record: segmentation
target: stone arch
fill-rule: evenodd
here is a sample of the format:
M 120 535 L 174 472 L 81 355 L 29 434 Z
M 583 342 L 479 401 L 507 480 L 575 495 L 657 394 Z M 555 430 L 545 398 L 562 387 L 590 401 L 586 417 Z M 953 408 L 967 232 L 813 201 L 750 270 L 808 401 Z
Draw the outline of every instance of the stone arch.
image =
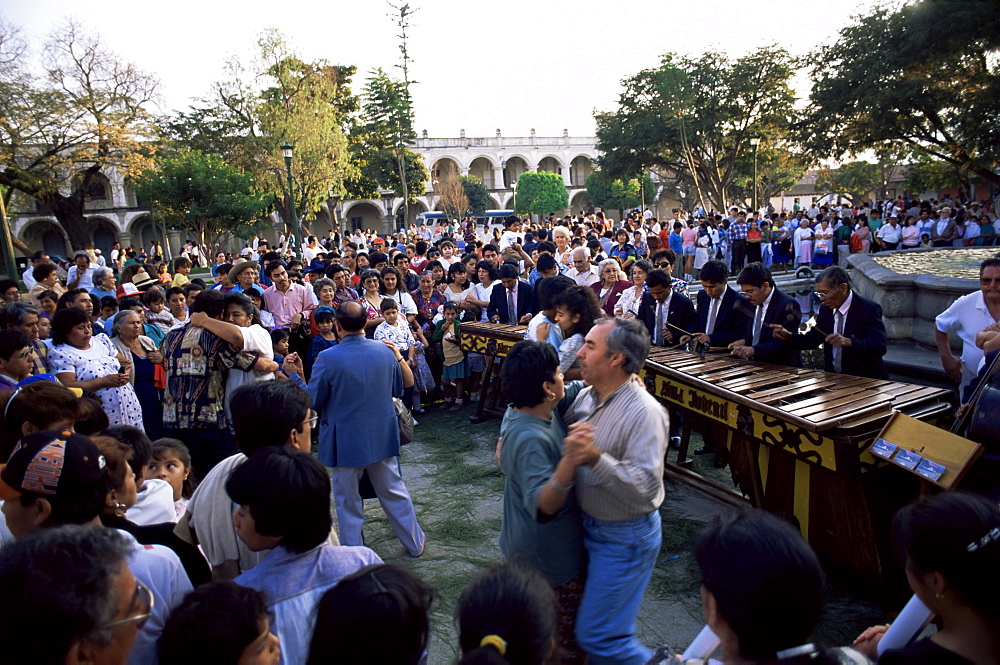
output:
M 428 206 L 421 200 L 409 203 L 409 214 L 408 219 L 404 221 L 403 216 L 407 213 L 402 202 L 394 209 L 394 216 L 396 229 L 402 228 L 416 223 L 416 216 L 421 213 L 428 211 Z
M 107 218 L 98 216 L 88 217 L 87 220 L 91 230 L 91 235 L 94 248 L 101 250 L 103 256 L 108 257 L 114 244 L 118 239 L 118 228 L 116 224 Z
M 469 175 L 477 177 L 482 180 L 487 189 L 492 190 L 497 188 L 495 180 L 495 164 L 488 156 L 481 155 L 473 159 L 469 167 Z
M 517 181 L 523 173 L 531 170 L 529 161 L 524 157 L 520 155 L 513 155 L 505 159 L 506 163 L 503 168 L 504 188 L 510 188 L 513 182 Z
M 104 173 L 97 171 L 86 177 L 86 181 L 82 183 L 84 191 L 85 209 L 98 209 L 109 208 L 114 205 L 114 192 L 110 179 Z M 77 187 L 84 179 L 87 172 L 80 172 L 73 178 L 73 185 Z
M 458 159 L 448 156 L 442 156 L 435 160 L 430 169 L 430 181 L 441 181 L 442 178 L 446 178 L 450 176 L 456 177 L 462 174 L 462 170 Z
M 491 193 L 490 198 L 494 205 L 494 209 L 500 210 L 503 209 L 501 202 L 497 195 L 492 195 Z
M 384 224 L 384 209 L 379 201 L 363 200 L 354 203 L 344 211 L 343 219 L 347 232 L 351 233 L 356 229 L 374 229 L 379 230 L 383 228 Z
M 554 155 L 549 154 L 545 156 L 539 161 L 537 169 L 540 172 L 548 172 L 562 175 L 564 168 L 563 161 Z
M 25 223 L 18 235 L 22 239 L 32 252 L 40 250 L 50 255 L 56 255 L 64 258 L 68 256 L 70 244 L 68 236 L 62 226 L 52 219 L 36 218 Z
M 571 214 L 579 212 L 580 210 L 589 211 L 592 207 L 588 194 L 586 190 L 581 190 L 571 196 L 569 207 Z
M 578 155 L 570 161 L 570 185 L 574 187 L 583 187 L 587 176 L 594 171 L 593 160 L 589 155 Z
M 130 244 L 135 248 L 137 252 L 149 247 L 150 243 L 154 241 L 165 243 L 161 225 L 157 224 L 150 215 L 139 215 L 131 223 L 129 227 Z

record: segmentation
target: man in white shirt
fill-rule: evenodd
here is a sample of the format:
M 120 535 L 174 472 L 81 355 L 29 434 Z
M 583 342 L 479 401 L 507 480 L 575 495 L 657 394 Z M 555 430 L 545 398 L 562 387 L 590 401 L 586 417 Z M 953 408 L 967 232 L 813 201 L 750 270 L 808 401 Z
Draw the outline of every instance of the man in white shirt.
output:
M 590 250 L 586 247 L 577 247 L 571 252 L 572 266 L 564 275 L 573 279 L 576 284 L 583 286 L 589 286 L 601 280 L 600 277 L 594 271 L 590 261 Z
M 974 380 L 984 359 L 984 352 L 975 343 L 977 333 L 1000 323 L 1000 258 L 989 258 L 980 264 L 980 290 L 958 298 L 949 308 L 935 318 L 935 337 L 944 370 L 952 381 L 960 384 L 960 392 Z M 956 358 L 950 349 L 949 335 L 956 332 L 963 342 L 961 358 Z
M 880 228 L 877 233 L 876 237 L 880 245 L 883 250 L 889 250 L 896 249 L 900 241 L 901 235 L 901 229 L 898 224 L 898 217 L 894 215 L 889 217 L 888 223 Z
M 82 288 L 88 291 L 88 292 L 94 288 L 93 275 L 95 269 L 100 266 L 92 263 L 90 255 L 84 250 L 78 250 L 74 255 L 74 265 L 70 267 L 67 273 L 67 290 L 72 290 L 78 288 Z

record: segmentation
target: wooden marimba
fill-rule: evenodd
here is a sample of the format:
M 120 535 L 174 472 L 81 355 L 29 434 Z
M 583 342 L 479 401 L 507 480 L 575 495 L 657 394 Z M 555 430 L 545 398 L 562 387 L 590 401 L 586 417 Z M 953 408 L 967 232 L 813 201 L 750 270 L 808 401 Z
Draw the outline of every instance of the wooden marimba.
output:
M 475 413 L 468 419 L 473 423 L 478 423 L 493 417 L 502 417 L 506 408 L 501 399 L 502 392 L 500 384 L 499 371 L 502 360 L 516 343 L 523 340 L 528 326 L 490 323 L 486 322 L 467 322 L 461 324 L 460 347 L 466 353 L 476 353 L 486 356 L 486 369 L 482 376 L 479 399 Z
M 684 434 L 678 462 L 683 464 L 693 416 L 699 416 L 722 426 L 726 441 L 708 441 L 728 459 L 735 480 L 751 504 L 796 520 L 804 536 L 830 566 L 863 581 L 880 581 L 883 568 L 893 557 L 888 537 L 892 512 L 916 495 L 909 478 L 879 472 L 882 466 L 867 450 L 894 410 L 928 420 L 951 409 L 945 389 L 758 363 L 725 356 L 702 355 L 686 351 L 653 348 L 642 372 L 648 390 L 665 404 L 685 409 Z M 669 462 L 668 468 L 683 474 L 685 469 Z

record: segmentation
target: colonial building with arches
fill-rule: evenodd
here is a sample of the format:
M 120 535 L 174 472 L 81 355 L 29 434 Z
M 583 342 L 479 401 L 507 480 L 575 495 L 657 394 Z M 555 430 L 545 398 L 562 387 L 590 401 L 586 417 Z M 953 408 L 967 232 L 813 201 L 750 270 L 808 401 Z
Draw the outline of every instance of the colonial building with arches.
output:
M 526 171 L 559 173 L 567 189 L 569 209 L 552 211 L 558 214 L 588 209 L 590 204 L 584 184 L 598 155 L 595 137 L 571 137 L 566 130 L 560 137 L 538 137 L 533 128 L 528 137 L 503 137 L 499 129 L 494 137 L 466 137 L 463 129 L 458 138 L 429 138 L 425 130 L 412 147 L 423 158 L 431 176 L 426 189 L 409 208 L 407 217 L 403 199 L 389 193 L 380 200 L 343 200 L 334 205 L 340 227 L 348 231 L 359 228 L 390 232 L 414 221 L 419 213 L 440 209 L 440 198 L 435 192 L 436 185 L 453 175 L 472 175 L 481 179 L 489 192 L 494 210 L 512 208 L 518 178 Z M 152 221 L 148 204 L 138 198 L 130 182 L 112 168 L 91 177 L 86 193 L 85 210 L 94 247 L 107 254 L 116 240 L 123 246 L 148 247 L 151 240 L 163 240 L 163 229 Z M 51 255 L 71 256 L 73 249 L 66 234 L 48 208 L 31 199 L 16 197 L 10 214 L 11 232 L 33 251 L 42 250 Z M 303 223 L 312 234 L 325 234 L 332 227 L 332 216 L 325 214 Z M 168 252 L 176 256 L 184 239 L 180 231 L 166 230 Z M 225 249 L 237 249 L 243 245 L 234 238 Z

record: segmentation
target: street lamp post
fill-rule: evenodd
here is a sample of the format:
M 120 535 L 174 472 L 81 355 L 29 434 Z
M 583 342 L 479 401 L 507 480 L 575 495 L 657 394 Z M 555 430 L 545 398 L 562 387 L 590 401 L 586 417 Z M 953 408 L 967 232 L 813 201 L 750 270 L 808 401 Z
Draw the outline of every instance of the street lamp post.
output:
M 391 204 L 395 194 L 394 190 L 384 189 L 380 189 L 379 192 L 384 204 L 385 214 L 385 229 L 386 233 L 392 233 L 394 229 L 394 223 L 392 217 Z
M 754 159 L 752 200 L 753 202 L 753 209 L 756 213 L 758 209 L 758 202 L 757 198 L 758 194 L 758 176 L 757 169 L 758 165 L 757 154 L 761 138 L 757 133 L 750 136 L 750 145 L 752 146 Z
M 294 147 L 286 142 L 281 148 L 286 166 L 289 197 L 290 212 L 295 224 L 295 236 L 296 246 L 298 250 L 298 259 L 302 259 L 301 247 L 302 249 L 301 228 L 295 209 L 293 183 L 291 166 Z

